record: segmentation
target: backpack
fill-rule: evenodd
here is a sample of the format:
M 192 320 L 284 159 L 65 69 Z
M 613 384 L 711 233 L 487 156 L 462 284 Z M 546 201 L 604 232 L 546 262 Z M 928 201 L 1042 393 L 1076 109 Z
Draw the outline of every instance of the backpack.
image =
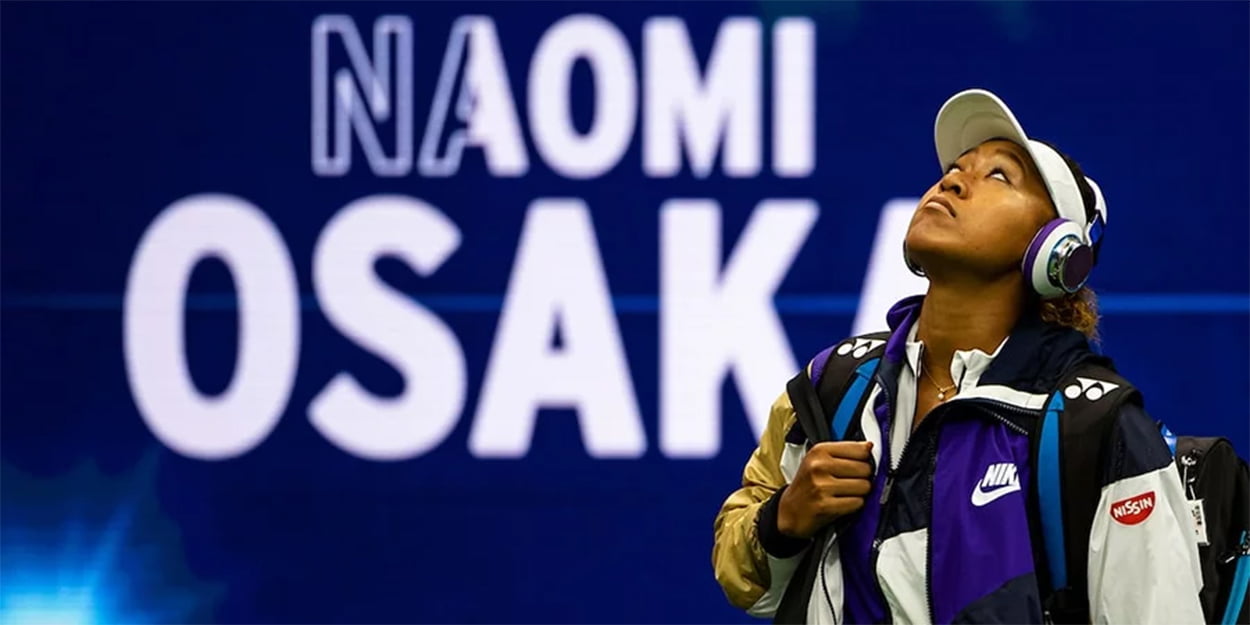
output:
M 1048 401 L 1046 410 L 1030 429 L 1032 475 L 1028 503 L 1034 559 L 1048 622 L 1088 623 L 1087 573 L 1088 539 L 1101 492 L 1097 480 L 1064 477 L 1099 475 L 1102 465 L 1101 454 L 1120 406 L 1130 402 L 1142 403 L 1142 395 L 1113 369 L 1109 360 L 1098 358 L 1083 362 L 1065 374 Z M 1200 548 L 1204 585 L 1201 601 L 1209 623 L 1250 623 L 1250 600 L 1246 600 L 1250 577 L 1250 474 L 1225 439 L 1179 437 L 1174 448 L 1178 469 L 1192 482 L 1194 497 L 1205 500 L 1210 545 Z M 800 427 L 812 443 L 843 439 L 862 410 L 889 333 L 881 332 L 855 337 L 835 346 L 842 358 L 833 358 L 835 347 L 825 351 L 786 385 Z M 820 562 L 811 549 L 799 564 L 774 617 L 776 623 L 803 623 Z M 837 521 L 814 536 L 818 545 L 840 527 Z
M 1088 539 L 1099 491 L 1096 481 L 1087 479 L 1066 479 L 1066 476 L 1096 475 L 1101 465 L 1100 454 L 1119 406 L 1131 401 L 1141 405 L 1141 394 L 1106 364 L 1087 364 L 1076 367 L 1052 395 L 1034 440 L 1034 486 L 1045 553 L 1037 559 L 1039 574 L 1045 569 L 1043 596 L 1050 595 L 1044 607 L 1054 623 L 1089 623 L 1089 611 L 1086 584 Z M 1203 580 L 1200 602 L 1207 623 L 1228 625 L 1250 623 L 1250 482 L 1250 470 L 1226 438 L 1175 436 L 1160 422 L 1159 431 L 1171 449 L 1192 510 Z M 1104 393 L 1117 391 L 1122 386 L 1119 397 L 1106 404 L 1095 403 Z
M 1180 472 L 1187 497 L 1191 502 L 1205 586 L 1200 595 L 1203 609 L 1209 623 L 1250 623 L 1250 600 L 1246 597 L 1250 589 L 1250 468 L 1245 461 L 1238 457 L 1230 441 L 1222 437 L 1183 437 L 1176 437 L 1173 449 L 1177 467 Z M 1166 438 L 1171 438 L 1166 426 L 1159 425 Z

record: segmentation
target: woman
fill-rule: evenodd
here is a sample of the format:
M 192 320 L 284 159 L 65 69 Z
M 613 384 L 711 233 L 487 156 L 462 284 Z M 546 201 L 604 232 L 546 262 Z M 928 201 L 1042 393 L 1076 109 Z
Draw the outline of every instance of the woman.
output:
M 1029 138 L 1004 103 L 988 91 L 969 90 L 952 97 L 939 112 L 935 126 L 936 148 L 945 175 L 922 197 L 905 238 L 904 255 L 910 269 L 929 278 L 927 295 L 901 301 L 889 314 L 890 332 L 862 409 L 843 441 L 812 443 L 799 426 L 789 395 L 783 394 L 773 406 L 767 427 L 744 472 L 743 487 L 729 497 L 716 519 L 713 561 L 718 580 L 732 603 L 756 615 L 816 623 L 1037 622 L 1049 619 L 1123 623 L 1202 623 L 1198 556 L 1182 488 L 1166 445 L 1138 403 L 1125 402 L 1112 409 L 1103 465 L 1082 478 L 1097 481 L 1088 555 L 1074 600 L 1049 592 L 1028 473 L 1035 451 L 1020 419 L 1040 418 L 1048 397 L 1075 367 L 1094 359 L 1089 347 L 1097 322 L 1094 295 L 1083 285 L 1098 255 L 1107 213 L 1100 190 L 1072 161 L 1049 145 Z M 1123 502 L 1148 500 L 1154 505 L 1126 518 Z M 828 349 L 808 367 L 814 381 L 830 356 Z

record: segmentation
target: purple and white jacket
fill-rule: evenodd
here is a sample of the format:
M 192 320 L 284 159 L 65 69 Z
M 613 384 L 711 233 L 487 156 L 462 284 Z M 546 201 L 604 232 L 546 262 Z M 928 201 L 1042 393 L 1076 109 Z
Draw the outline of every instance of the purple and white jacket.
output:
M 1020 420 L 1040 417 L 1049 395 L 1066 371 L 1092 353 L 1081 334 L 1031 318 L 1023 320 L 994 355 L 970 351 L 957 354 L 952 372 L 960 390 L 957 396 L 934 409 L 909 436 L 914 408 L 919 344 L 914 342 L 914 327 L 923 298 L 907 298 L 894 307 L 888 318 L 891 332 L 862 413 L 847 431 L 847 440 L 872 440 L 877 472 L 864 508 L 823 545 L 803 545 L 777 532 L 775 524 L 759 523 L 759 540 L 769 558 L 769 589 L 748 611 L 758 616 L 772 616 L 791 582 L 802 583 L 793 571 L 809 549 L 818 549 L 819 564 L 807 606 L 808 623 L 1044 623 L 1029 515 L 1030 440 Z M 1100 497 L 1090 537 L 1087 587 L 1093 623 L 1202 623 L 1198 594 L 1202 583 L 1189 508 L 1167 447 L 1143 409 L 1127 403 L 1119 411 L 1109 444 L 1116 446 L 1099 475 Z M 792 480 L 807 449 L 807 439 L 797 424 L 788 432 L 780 463 L 787 484 Z M 830 351 L 817 355 L 810 373 L 815 383 Z M 853 351 L 832 346 L 833 357 Z M 780 493 L 765 505 L 776 505 Z

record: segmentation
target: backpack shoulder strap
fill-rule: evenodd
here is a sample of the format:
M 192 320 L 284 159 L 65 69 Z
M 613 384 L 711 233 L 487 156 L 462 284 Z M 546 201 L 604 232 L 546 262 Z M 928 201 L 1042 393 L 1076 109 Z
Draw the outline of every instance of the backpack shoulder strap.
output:
M 856 422 L 853 417 L 861 412 L 868 395 L 867 391 L 884 350 L 890 333 L 881 332 L 853 337 L 823 350 L 787 384 L 787 391 L 796 413 L 797 424 L 808 441 L 813 443 L 843 440 Z M 809 549 L 797 568 L 774 615 L 774 623 L 807 623 L 806 611 L 817 577 L 821 559 L 819 550 Z M 814 537 L 816 544 L 824 544 L 831 529 L 826 527 Z
M 1102 474 L 1103 456 L 1120 406 L 1128 402 L 1142 403 L 1140 392 L 1111 367 L 1109 361 L 1097 360 L 1079 364 L 1062 377 L 1057 389 L 1051 394 L 1042 418 L 1036 423 L 1032 433 L 1033 489 L 1038 529 L 1042 539 L 1039 572 L 1046 572 L 1041 582 L 1047 610 L 1055 622 L 1088 622 L 1087 567 L 1089 536 L 1101 491 L 1099 479 L 1089 479 Z
M 878 332 L 850 338 L 821 352 L 787 384 L 787 391 L 796 412 L 796 419 L 809 441 L 820 442 L 844 439 L 854 421 L 854 417 L 862 407 L 862 403 L 889 336 L 889 332 Z

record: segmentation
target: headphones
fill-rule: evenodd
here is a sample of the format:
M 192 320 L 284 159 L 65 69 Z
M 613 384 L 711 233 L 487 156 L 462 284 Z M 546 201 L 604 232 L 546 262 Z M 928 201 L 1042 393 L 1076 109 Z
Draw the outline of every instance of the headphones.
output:
M 1084 229 L 1077 222 L 1061 217 L 1046 223 L 1035 235 L 1026 249 L 1021 266 L 1022 273 L 1034 291 L 1045 300 L 1076 292 L 1086 284 L 1097 258 L 1097 248 L 1105 229 L 1104 202 L 1101 190 L 1092 180 L 1085 178 L 1094 194 L 1093 220 Z M 922 277 L 926 275 L 923 269 L 909 257 L 904 239 L 904 261 L 908 269 L 914 274 Z
M 1035 292 L 1045 299 L 1058 297 L 1078 291 L 1087 281 L 1094 263 L 1093 245 L 1079 225 L 1065 218 L 1056 218 L 1041 228 L 1031 241 L 1022 262 L 1021 270 Z

